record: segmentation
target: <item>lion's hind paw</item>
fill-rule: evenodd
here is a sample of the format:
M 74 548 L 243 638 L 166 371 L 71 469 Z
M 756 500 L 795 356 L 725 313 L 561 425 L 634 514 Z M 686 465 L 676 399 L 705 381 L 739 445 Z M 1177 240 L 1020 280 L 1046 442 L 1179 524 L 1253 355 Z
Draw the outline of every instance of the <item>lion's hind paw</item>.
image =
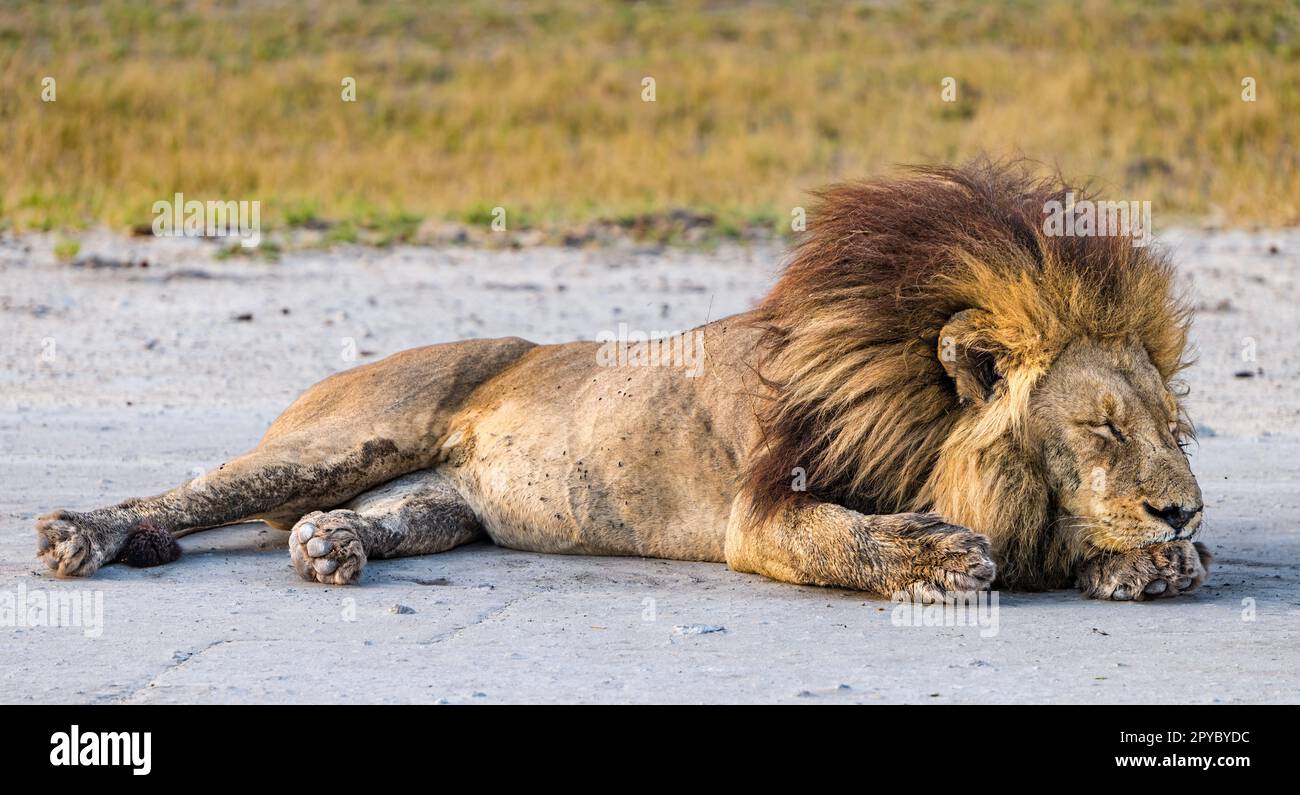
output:
M 78 522 L 79 515 L 69 511 L 59 510 L 38 517 L 36 525 L 38 558 L 42 561 L 60 577 L 79 577 L 92 575 L 102 565 L 106 557 L 91 529 Z
M 317 511 L 303 516 L 290 532 L 289 543 L 292 564 L 297 572 L 306 580 L 325 584 L 346 585 L 355 583 L 368 560 L 355 524 L 363 520 L 352 511 L 337 510 L 328 512 Z

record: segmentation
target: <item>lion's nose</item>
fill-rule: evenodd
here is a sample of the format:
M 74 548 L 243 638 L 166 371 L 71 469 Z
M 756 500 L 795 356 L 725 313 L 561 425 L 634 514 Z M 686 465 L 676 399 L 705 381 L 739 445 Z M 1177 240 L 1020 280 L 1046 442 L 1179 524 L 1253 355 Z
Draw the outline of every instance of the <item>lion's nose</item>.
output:
M 1145 509 L 1151 515 L 1162 520 L 1176 530 L 1180 530 L 1188 524 L 1202 509 L 1201 505 L 1189 507 L 1176 503 L 1171 504 L 1162 508 L 1158 508 L 1146 502 Z

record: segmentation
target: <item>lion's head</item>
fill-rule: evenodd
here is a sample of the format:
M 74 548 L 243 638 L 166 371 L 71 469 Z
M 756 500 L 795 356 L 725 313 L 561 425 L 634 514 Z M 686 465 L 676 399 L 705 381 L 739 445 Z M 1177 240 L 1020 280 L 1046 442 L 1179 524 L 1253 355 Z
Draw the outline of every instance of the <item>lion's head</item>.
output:
M 767 331 L 761 373 L 771 387 L 772 402 L 761 419 L 764 434 L 745 479 L 757 512 L 773 511 L 791 497 L 790 472 L 802 467 L 810 492 L 869 514 L 928 509 L 993 537 L 1003 580 L 1025 587 L 1056 585 L 1077 559 L 1093 550 L 1120 550 L 1192 535 L 1201 523 L 1201 496 L 1181 446 L 1192 436 L 1174 377 L 1183 366 L 1189 313 L 1172 289 L 1172 270 L 1164 254 L 1125 235 L 1053 236 L 1043 230 L 1048 203 L 1088 195 L 1057 180 L 1037 181 L 1022 167 L 980 163 L 960 169 L 927 169 L 905 179 L 857 182 L 825 190 L 781 280 L 759 310 Z
M 1061 353 L 1029 397 L 1028 434 L 1038 451 L 1046 482 L 1064 514 L 1078 518 L 1080 529 L 1090 543 L 1102 549 L 1121 550 L 1193 535 L 1201 524 L 1202 496 L 1183 449 L 1189 435 L 1176 399 L 1139 344 L 1105 346 L 1080 339 Z

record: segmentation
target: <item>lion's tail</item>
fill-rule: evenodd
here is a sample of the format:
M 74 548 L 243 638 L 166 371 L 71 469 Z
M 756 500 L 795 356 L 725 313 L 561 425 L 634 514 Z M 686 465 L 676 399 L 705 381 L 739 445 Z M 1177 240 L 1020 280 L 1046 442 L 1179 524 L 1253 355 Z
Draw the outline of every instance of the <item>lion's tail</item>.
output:
M 141 524 L 129 533 L 117 560 L 133 567 L 151 567 L 175 561 L 181 556 L 181 548 L 172 534 L 152 524 Z

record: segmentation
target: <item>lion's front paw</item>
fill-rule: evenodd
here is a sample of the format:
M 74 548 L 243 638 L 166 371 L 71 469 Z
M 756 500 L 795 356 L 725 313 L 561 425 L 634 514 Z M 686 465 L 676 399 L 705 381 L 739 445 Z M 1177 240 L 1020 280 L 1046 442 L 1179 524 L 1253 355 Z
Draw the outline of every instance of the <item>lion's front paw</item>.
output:
M 953 525 L 951 531 L 928 534 L 923 540 L 922 548 L 916 555 L 913 573 L 914 578 L 902 588 L 913 600 L 925 602 L 940 602 L 949 600 L 955 593 L 965 593 L 988 589 L 995 579 L 996 569 L 992 556 L 989 539 L 985 536 Z
M 1106 553 L 1085 562 L 1078 572 L 1077 585 L 1085 595 L 1094 598 L 1117 600 L 1146 600 L 1171 597 L 1193 592 L 1206 580 L 1212 556 L 1203 543 L 1178 540 L 1120 553 Z
M 293 567 L 304 579 L 324 584 L 345 585 L 355 583 L 368 559 L 356 528 L 358 523 L 364 520 L 352 511 L 338 510 L 328 512 L 314 512 L 302 517 L 290 532 L 289 546 Z
M 38 558 L 42 561 L 60 577 L 78 577 L 91 575 L 116 553 L 116 549 L 108 549 L 107 536 L 85 521 L 81 515 L 73 512 L 59 510 L 38 517 L 36 525 Z

